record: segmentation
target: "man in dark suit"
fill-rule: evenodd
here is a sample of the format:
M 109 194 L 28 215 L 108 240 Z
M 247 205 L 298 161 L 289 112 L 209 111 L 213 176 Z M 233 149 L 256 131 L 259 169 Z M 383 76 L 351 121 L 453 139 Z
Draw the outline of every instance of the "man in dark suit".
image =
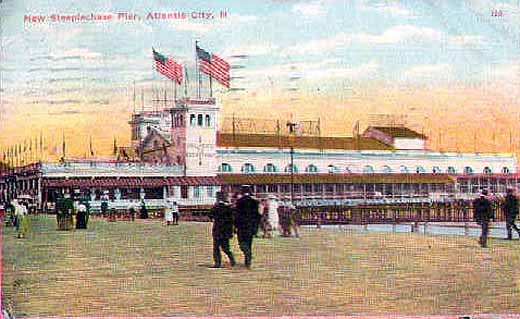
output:
M 235 210 L 235 225 L 240 248 L 244 254 L 246 267 L 250 270 L 252 259 L 252 247 L 253 237 L 258 227 L 261 217 L 259 213 L 259 202 L 251 196 L 251 190 L 249 185 L 243 185 L 241 190 L 242 196 L 237 200 Z
M 214 264 L 213 268 L 221 268 L 221 248 L 228 257 L 231 266 L 235 266 L 235 262 L 233 254 L 230 249 L 229 241 L 233 236 L 233 215 L 232 208 L 227 199 L 227 194 L 223 192 L 217 192 L 217 202 L 211 210 L 210 217 L 213 221 L 212 235 L 213 239 L 213 254 Z
M 520 230 L 515 223 L 519 211 L 518 200 L 514 193 L 512 188 L 508 188 L 504 203 L 503 204 L 503 210 L 506 220 L 507 239 L 512 241 L 512 229 L 514 228 L 516 232 L 520 235 Z
M 495 218 L 490 200 L 487 198 L 488 192 L 484 189 L 481 194 L 479 198 L 475 199 L 473 202 L 474 215 L 474 219 L 481 227 L 481 236 L 479 242 L 482 248 L 487 248 L 487 241 L 489 230 L 489 226 L 490 220 Z

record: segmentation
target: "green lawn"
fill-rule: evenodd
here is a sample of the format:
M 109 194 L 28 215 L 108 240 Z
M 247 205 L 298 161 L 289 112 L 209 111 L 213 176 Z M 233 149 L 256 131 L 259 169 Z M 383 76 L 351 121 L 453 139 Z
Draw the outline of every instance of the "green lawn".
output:
M 242 267 L 243 259 L 235 239 L 232 247 L 240 266 L 234 268 L 210 269 L 212 258 L 211 224 L 189 223 L 167 227 L 158 221 L 110 222 L 92 218 L 88 230 L 65 232 L 55 231 L 55 218 L 43 216 L 31 216 L 32 230 L 27 239 L 17 240 L 13 228 L 3 228 L 3 283 L 4 303 L 18 315 L 38 316 L 179 315 L 288 315 L 394 314 L 520 313 L 520 241 L 490 240 L 490 249 L 480 250 L 475 238 L 413 234 L 367 233 L 310 229 L 302 231 L 302 238 L 255 239 L 253 269 L 249 271 Z

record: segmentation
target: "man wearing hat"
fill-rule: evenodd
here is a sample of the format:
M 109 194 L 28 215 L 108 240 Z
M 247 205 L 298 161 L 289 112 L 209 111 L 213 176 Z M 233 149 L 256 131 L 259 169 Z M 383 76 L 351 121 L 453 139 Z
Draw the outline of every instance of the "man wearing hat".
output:
M 239 198 L 236 203 L 235 220 L 235 225 L 240 248 L 243 251 L 245 259 L 245 264 L 248 269 L 251 267 L 252 257 L 252 247 L 253 237 L 258 227 L 261 217 L 259 213 L 259 202 L 251 196 L 251 190 L 249 185 L 243 185 L 241 189 L 242 197 Z
M 479 242 L 482 248 L 487 248 L 487 239 L 489 231 L 489 227 L 490 219 L 494 219 L 494 215 L 491 202 L 487 197 L 488 193 L 484 188 L 481 193 L 480 197 L 473 201 L 474 219 L 481 227 L 481 236 Z
M 516 197 L 512 188 L 507 188 L 507 194 L 503 206 L 503 212 L 505 216 L 506 220 L 507 239 L 512 241 L 512 227 L 518 233 L 520 238 L 520 230 L 515 223 L 516 218 L 519 212 L 518 201 L 517 197 Z
M 213 239 L 213 254 L 214 264 L 213 268 L 221 268 L 221 248 L 228 257 L 231 266 L 235 266 L 235 262 L 233 254 L 230 250 L 229 241 L 233 236 L 233 218 L 231 205 L 228 203 L 227 194 L 221 191 L 216 193 L 217 201 L 210 213 L 210 217 L 213 221 L 212 235 Z

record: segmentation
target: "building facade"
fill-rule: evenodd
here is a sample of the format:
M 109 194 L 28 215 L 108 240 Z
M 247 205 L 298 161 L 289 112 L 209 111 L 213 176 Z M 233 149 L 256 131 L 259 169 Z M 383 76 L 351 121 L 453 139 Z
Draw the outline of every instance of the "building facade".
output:
M 154 112 L 134 113 L 130 122 L 132 137 L 131 146 L 120 148 L 118 158 L 110 161 L 92 160 L 65 160 L 59 163 L 39 163 L 3 170 L 0 179 L 0 200 L 5 201 L 21 195 L 31 195 L 41 208 L 54 202 L 59 193 L 78 191 L 91 197 L 93 209 L 99 208 L 101 194 L 108 192 L 113 207 L 126 207 L 130 201 L 144 200 L 152 207 L 163 207 L 165 198 L 176 200 L 182 207 L 201 207 L 211 205 L 215 199 L 215 194 L 220 188 L 234 194 L 242 184 L 250 184 L 258 196 L 276 195 L 285 200 L 292 200 L 301 205 L 316 205 L 351 202 L 355 200 L 429 200 L 472 197 L 483 188 L 488 188 L 492 193 L 501 194 L 509 187 L 518 188 L 519 180 L 516 156 L 509 154 L 486 154 L 434 152 L 426 149 L 426 136 L 405 127 L 370 126 L 363 134 L 352 137 L 329 137 L 295 134 L 279 131 L 273 134 L 225 133 L 219 130 L 219 106 L 213 98 L 198 99 L 184 98 L 175 101 L 174 105 Z

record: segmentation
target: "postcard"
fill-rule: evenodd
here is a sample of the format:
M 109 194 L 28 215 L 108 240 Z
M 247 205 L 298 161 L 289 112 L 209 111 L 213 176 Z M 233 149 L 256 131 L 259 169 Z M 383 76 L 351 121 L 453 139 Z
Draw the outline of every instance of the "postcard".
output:
M 518 1 L 257 0 L 246 1 L 126 0 L 0 0 L 0 170 L 1 306 L 3 318 L 98 317 L 172 317 L 520 318 L 519 202 L 519 77 L 520 5 Z

